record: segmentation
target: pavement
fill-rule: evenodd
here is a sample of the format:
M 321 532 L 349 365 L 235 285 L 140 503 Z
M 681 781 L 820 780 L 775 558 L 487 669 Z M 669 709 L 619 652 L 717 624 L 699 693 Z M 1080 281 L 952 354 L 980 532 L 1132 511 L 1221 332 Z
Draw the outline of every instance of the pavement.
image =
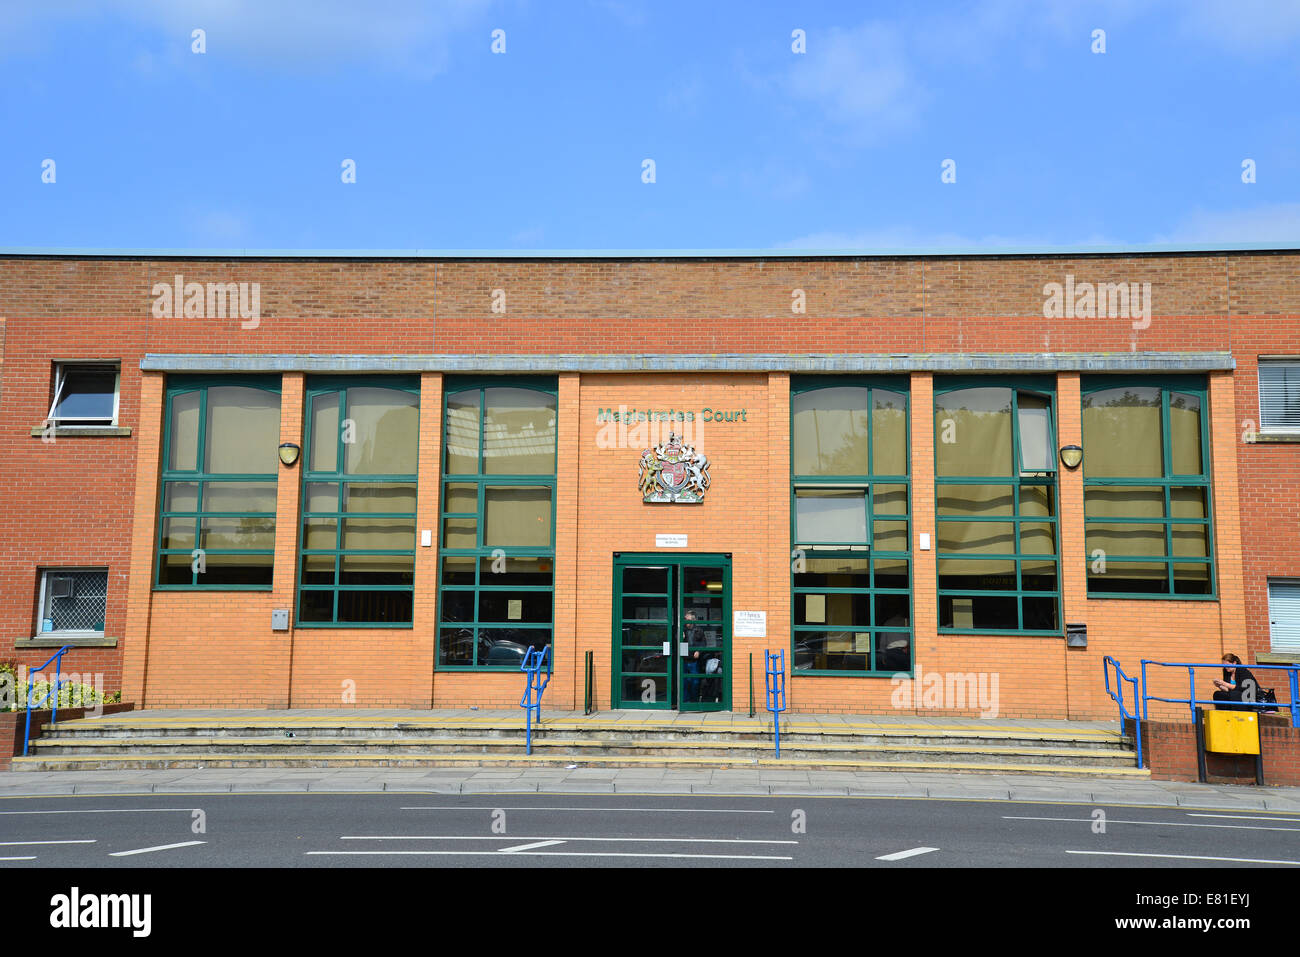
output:
M 800 770 L 631 768 L 355 768 L 118 770 L 104 771 L 0 772 L 0 797 L 112 794 L 327 792 L 421 792 L 443 794 L 641 794 L 920 798 L 951 800 L 998 800 L 1300 812 L 1300 788 L 1209 785 L 1182 782 L 1066 778 L 1047 775 L 951 774 L 888 771 L 878 772 Z

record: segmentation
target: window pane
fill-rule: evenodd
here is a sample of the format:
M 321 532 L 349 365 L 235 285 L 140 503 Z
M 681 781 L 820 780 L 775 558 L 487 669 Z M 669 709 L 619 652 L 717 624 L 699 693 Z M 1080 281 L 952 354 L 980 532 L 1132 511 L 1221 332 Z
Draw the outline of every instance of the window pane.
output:
M 937 523 L 937 547 L 940 552 L 951 552 L 999 554 L 1015 554 L 1014 526 L 1010 523 L 941 521 Z
M 1011 596 L 947 596 L 941 595 L 939 599 L 939 627 L 959 629 L 990 629 L 1014 631 L 1019 629 L 1019 615 L 1018 600 Z
M 911 634 L 905 631 L 881 631 L 874 635 L 875 659 L 875 670 L 887 672 L 905 672 L 911 670 Z
M 485 389 L 485 406 L 483 444 L 484 474 L 553 474 L 555 470 L 556 426 L 556 397 L 533 390 L 496 387 Z
M 440 621 L 449 622 L 472 622 L 474 613 L 474 600 L 475 592 L 471 591 L 448 590 L 443 592 L 441 599 Z
M 474 641 L 472 629 L 444 629 L 439 636 L 439 663 L 445 665 L 469 666 L 473 664 Z
M 909 563 L 907 559 L 891 558 L 873 559 L 874 571 L 874 587 L 879 588 L 909 589 L 910 585 Z
M 174 553 L 159 555 L 159 577 L 158 581 L 160 585 L 191 585 L 193 581 L 193 574 L 191 565 L 192 559 L 189 553 Z
M 339 512 L 339 483 L 307 483 L 305 487 L 305 499 L 304 510 L 308 512 Z
M 910 624 L 909 596 L 901 594 L 883 594 L 875 596 L 874 609 L 874 622 L 875 626 L 906 627 Z
M 1208 525 L 1188 525 L 1176 524 L 1171 527 L 1172 546 L 1173 556 L 1194 557 L 1209 557 L 1208 538 Z
M 309 519 L 304 522 L 303 540 L 302 547 L 306 549 L 337 549 L 337 519 Z
M 549 547 L 551 543 L 551 489 L 547 487 L 486 487 L 485 492 L 485 510 L 484 547 Z
M 163 512 L 193 512 L 198 511 L 198 484 L 194 482 L 167 482 L 164 486 L 164 493 Z
M 901 485 L 876 485 L 872 487 L 874 516 L 878 517 L 890 515 L 906 515 L 908 508 L 907 486 Z
M 1057 587 L 1057 571 L 1055 562 L 1041 561 L 1022 561 L 1021 569 L 1022 591 L 1055 591 Z
M 53 631 L 83 631 L 102 632 L 104 628 L 107 588 L 107 571 L 77 571 L 51 570 L 45 574 L 45 606 L 40 617 L 53 619 Z M 61 593 L 57 598 L 55 592 Z
M 413 595 L 411 591 L 386 591 L 342 590 L 338 592 L 338 622 L 409 624 L 412 619 Z
M 196 538 L 196 522 L 194 518 L 169 518 L 163 520 L 163 528 L 161 542 L 161 549 L 194 549 Z
M 322 472 L 337 472 L 337 447 L 340 436 L 339 415 L 339 392 L 330 392 L 313 396 L 311 402 L 311 446 L 309 458 L 311 471 Z
M 1012 486 L 992 485 L 938 485 L 937 507 L 939 516 L 1012 516 L 1014 503 Z
M 1055 555 L 1055 545 L 1054 526 L 1047 523 L 1026 522 L 1020 525 L 1020 550 L 1022 554 L 1039 555 Z
M 205 440 L 205 470 L 210 473 L 241 473 L 256 474 L 275 473 L 279 463 L 278 454 L 280 427 L 280 394 L 265 390 L 240 386 L 212 386 L 207 391 L 207 420 Z
M 793 402 L 793 469 L 795 475 L 866 475 L 869 469 L 868 452 L 868 389 L 855 387 L 820 389 L 795 395 Z M 882 410 L 887 423 L 889 414 Z M 888 446 L 889 439 L 887 435 L 884 441 Z M 886 455 L 892 454 L 886 447 Z
M 1175 593 L 1182 594 L 1212 594 L 1209 564 L 1175 563 L 1174 568 L 1174 585 Z
M 270 550 L 274 548 L 274 519 L 269 517 L 259 518 L 247 517 L 205 518 L 201 519 L 200 535 L 200 547 L 204 549 L 265 549 Z M 206 559 L 211 566 L 211 555 Z
M 1179 475 L 1201 475 L 1204 471 L 1201 453 L 1202 445 L 1201 403 L 1198 396 L 1183 393 L 1171 392 L 1169 397 L 1172 464 L 1173 473 Z
M 335 557 L 322 555 L 303 555 L 303 584 L 335 584 Z
M 414 558 L 413 554 L 399 555 L 369 555 L 345 554 L 340 556 L 339 580 L 340 584 L 377 586 L 386 585 L 408 585 L 413 584 Z
M 416 486 L 412 483 L 365 483 L 345 483 L 343 491 L 343 510 L 350 513 L 414 513 L 416 509 Z
M 908 420 L 906 394 L 876 388 L 873 392 L 872 431 L 873 454 L 872 473 L 879 475 L 908 475 L 907 444 L 907 428 Z
M 1161 413 L 1161 390 L 1157 387 L 1126 387 L 1093 392 L 1083 395 L 1082 432 L 1085 451 L 1084 468 L 1086 477 L 1159 477 L 1163 476 Z
M 1161 487 L 1113 486 L 1093 486 L 1085 488 L 1085 516 L 1091 518 L 1143 518 L 1164 519 L 1164 492 Z
M 448 484 L 445 489 L 444 511 L 450 513 L 478 513 L 477 485 L 469 484 Z
M 415 521 L 413 517 L 408 519 L 404 518 L 363 519 L 355 518 L 344 518 L 341 547 L 345 549 L 376 549 L 413 550 L 415 546 Z
M 796 538 L 798 542 L 811 543 L 821 542 L 866 544 L 867 538 L 865 489 L 822 489 L 800 488 L 795 492 L 796 524 Z
M 1088 592 L 1159 593 L 1168 594 L 1168 566 L 1162 562 L 1116 562 L 1108 559 L 1102 571 L 1099 563 L 1089 562 Z
M 1055 597 L 1027 597 L 1022 600 L 1023 630 L 1057 630 L 1057 601 Z
M 966 591 L 975 590 L 1014 591 L 1017 587 L 1015 565 L 1014 560 L 964 560 L 949 558 L 943 558 L 938 560 L 939 586 L 940 590 L 957 590 Z
M 909 543 L 908 526 L 907 521 L 895 522 L 886 522 L 876 521 L 873 527 L 873 550 L 880 552 L 907 552 Z
M 552 593 L 548 591 L 479 591 L 479 621 L 499 623 L 513 622 L 532 623 L 550 623 L 552 614 Z
M 795 574 L 794 583 L 796 587 L 804 587 L 867 588 L 870 584 L 870 567 L 868 558 L 849 558 L 805 558 L 804 563 L 804 572 Z
M 262 512 L 275 513 L 276 509 L 277 487 L 275 483 L 213 482 L 205 482 L 203 497 L 203 510 L 211 512 Z
M 478 631 L 478 664 L 489 666 L 506 666 L 518 670 L 529 647 L 539 650 L 551 644 L 551 633 L 549 629 L 529 628 L 485 628 Z
M 479 422 L 479 390 L 469 390 L 448 395 L 446 403 L 445 451 L 445 470 L 447 474 L 474 474 L 478 472 Z
M 384 388 L 354 387 L 347 390 L 347 417 L 354 426 L 350 442 L 346 441 L 348 434 L 344 434 L 345 471 L 349 474 L 414 474 L 417 469 L 418 445 L 418 396 L 406 391 Z
M 333 620 L 334 599 L 335 591 L 302 590 L 300 594 L 300 603 L 299 620 L 303 622 L 327 622 Z
M 1022 485 L 1018 492 L 1021 517 L 1050 517 L 1054 515 L 1054 499 L 1051 487 L 1038 485 Z
M 1046 398 L 1021 392 L 1017 398 L 1017 413 L 1019 430 L 1021 465 L 1025 471 L 1053 471 L 1055 466 L 1055 453 L 1051 441 L 1050 416 L 1049 404 Z
M 1206 507 L 1206 489 L 1198 487 L 1171 488 L 1171 513 L 1174 518 L 1208 518 Z
M 451 556 L 442 558 L 442 583 L 450 585 L 475 585 L 475 558 L 471 556 Z
M 477 547 L 477 518 L 458 518 L 456 519 L 445 519 L 443 525 L 443 543 L 445 548 L 454 549 L 471 549 Z
M 935 427 L 938 474 L 950 476 L 1009 476 L 1013 474 L 1012 449 L 1011 389 L 990 387 L 966 389 L 935 395 Z
M 794 634 L 794 670 L 837 670 L 860 671 L 866 670 L 871 646 L 871 633 L 869 629 L 862 630 L 800 631 Z
M 869 592 L 852 594 L 819 594 L 813 593 L 796 595 L 794 603 L 795 625 L 827 625 L 835 627 L 868 630 L 871 624 L 870 617 L 871 612 Z
M 267 586 L 272 584 L 274 555 L 270 554 L 252 555 L 207 554 L 206 559 L 206 570 L 198 576 L 198 583 L 212 585 L 246 585 Z
M 111 424 L 114 412 L 117 371 L 112 367 L 94 368 L 65 367 L 62 392 L 59 403 L 55 411 L 55 418 L 99 419 Z
M 1164 525 L 1145 524 L 1091 523 L 1085 526 L 1086 547 L 1090 557 L 1097 548 L 1104 552 L 1107 560 L 1115 556 L 1162 556 L 1166 555 Z
M 169 444 L 169 454 L 168 469 L 190 471 L 197 469 L 197 454 L 199 427 L 200 392 L 195 391 L 174 395 L 172 399 L 172 412 L 168 438 Z
M 479 559 L 480 567 L 480 584 L 495 586 L 515 586 L 524 585 L 551 586 L 554 580 L 553 559 L 546 557 L 509 557 L 503 556 L 491 557 L 485 556 Z

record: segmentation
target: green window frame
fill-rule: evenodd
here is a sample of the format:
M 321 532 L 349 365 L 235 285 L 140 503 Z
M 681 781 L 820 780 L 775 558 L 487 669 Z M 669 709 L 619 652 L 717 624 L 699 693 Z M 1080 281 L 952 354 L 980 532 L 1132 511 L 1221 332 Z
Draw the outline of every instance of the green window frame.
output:
M 554 642 L 556 467 L 558 452 L 558 384 L 556 378 L 504 377 L 447 378 L 443 394 L 443 462 L 439 516 L 439 570 L 436 669 L 446 671 L 518 671 L 526 647 L 540 648 Z M 537 455 L 550 460 L 545 469 L 529 471 L 499 471 L 492 467 L 493 458 L 515 465 Z M 494 402 L 529 402 L 515 409 L 515 421 Z M 525 533 L 525 520 L 547 527 Z M 549 508 L 535 507 L 544 498 L 549 498 Z M 490 407 L 498 410 L 496 420 L 489 416 Z M 471 395 L 477 411 L 470 415 Z
M 411 448 L 395 454 L 418 467 L 420 381 L 414 377 L 310 377 L 306 383 L 301 517 L 299 528 L 298 628 L 413 628 L 417 493 L 417 467 L 407 471 L 365 471 L 349 467 L 349 446 L 361 448 L 352 457 L 395 455 L 370 438 L 377 437 L 380 418 L 359 428 L 352 409 L 365 407 L 359 392 L 382 389 L 407 395 L 406 403 L 391 409 L 413 408 L 415 417 L 410 438 Z M 333 420 L 331 434 L 317 433 L 317 400 L 322 421 Z M 378 547 L 353 544 L 368 539 L 390 542 Z M 409 532 L 409 545 L 395 543 Z M 399 420 L 388 427 L 401 431 Z M 337 396 L 331 413 L 329 397 Z
M 1056 382 L 1050 377 L 962 377 L 935 379 L 934 397 L 936 560 L 939 634 L 1013 634 L 1058 636 L 1062 633 L 1059 514 L 1056 474 Z M 979 388 L 1009 391 L 1009 447 L 1003 470 L 974 475 L 942 472 L 943 446 L 962 442 L 956 420 L 948 421 L 939 398 Z M 1011 539 L 1011 548 L 985 550 L 977 536 L 981 527 L 989 528 L 984 540 Z M 1045 424 L 1045 433 L 1035 433 L 1025 428 L 1026 422 Z M 978 575 L 979 565 L 993 566 L 993 573 Z M 1051 549 L 1042 547 L 1050 535 Z M 1013 624 L 1009 615 L 1012 604 L 1015 612 Z M 1004 622 L 983 625 L 1000 617 Z M 1043 574 L 1050 564 L 1051 575 Z
M 1083 446 L 1085 550 L 1089 598 L 1144 598 L 1174 600 L 1217 600 L 1208 388 L 1205 376 L 1095 376 L 1085 376 L 1081 383 Z M 1159 396 L 1158 426 L 1160 434 L 1158 444 L 1149 435 L 1137 444 L 1147 451 L 1159 445 L 1158 474 L 1139 475 L 1136 468 L 1119 475 L 1120 468 L 1102 461 L 1102 422 L 1092 412 L 1101 410 L 1092 401 L 1121 390 L 1128 395 L 1139 389 Z M 1196 442 L 1184 439 L 1188 417 L 1174 414 L 1192 409 L 1188 399 L 1195 400 L 1199 435 Z M 1192 455 L 1200 461 L 1195 470 L 1183 468 Z M 1120 455 L 1127 462 L 1142 461 L 1141 455 Z
M 905 377 L 808 376 L 791 380 L 790 506 L 791 574 L 791 674 L 875 677 L 913 672 L 914 652 L 912 529 L 910 461 L 910 381 Z M 848 441 L 837 449 L 824 450 L 818 412 L 827 412 L 828 436 L 845 435 Z M 810 413 L 814 424 L 800 433 L 799 417 Z M 833 504 L 830 510 L 804 507 L 817 500 Z M 886 415 L 902 413 L 891 434 Z
M 154 589 L 163 590 L 267 591 L 272 590 L 279 460 L 280 378 L 259 376 L 169 376 L 165 387 L 162 465 L 160 472 Z M 210 404 L 210 389 L 249 389 L 275 396 L 275 426 L 264 453 L 268 471 L 215 471 L 209 422 L 214 411 Z M 177 418 L 192 414 L 194 424 L 192 436 L 177 435 Z M 247 449 L 246 419 L 237 440 L 222 449 L 225 455 L 237 444 Z

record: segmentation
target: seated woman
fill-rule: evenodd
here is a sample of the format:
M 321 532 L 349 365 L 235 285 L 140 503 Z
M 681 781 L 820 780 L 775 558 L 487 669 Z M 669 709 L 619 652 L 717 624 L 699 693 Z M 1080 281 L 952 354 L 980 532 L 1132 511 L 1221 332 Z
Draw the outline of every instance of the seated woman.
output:
M 1259 698 L 1259 688 L 1253 673 L 1241 665 L 1240 658 L 1230 653 L 1223 656 L 1223 679 L 1212 679 L 1217 689 L 1212 698 L 1217 702 L 1256 702 Z M 1222 710 L 1237 710 L 1252 711 L 1257 710 L 1249 705 L 1231 704 L 1217 704 L 1216 708 Z

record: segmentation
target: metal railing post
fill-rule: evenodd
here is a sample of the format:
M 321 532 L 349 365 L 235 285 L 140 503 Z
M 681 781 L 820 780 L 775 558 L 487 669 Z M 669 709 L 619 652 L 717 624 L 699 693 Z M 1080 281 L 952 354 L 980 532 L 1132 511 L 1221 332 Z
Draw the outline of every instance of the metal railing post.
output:
M 28 672 L 25 690 L 26 712 L 23 753 L 24 757 L 28 755 L 30 740 L 31 711 L 33 706 L 32 695 L 34 688 L 33 674 L 39 673 L 53 662 L 55 666 L 53 681 L 38 705 L 44 703 L 53 693 L 54 699 L 50 724 L 57 724 L 58 690 L 64 682 L 61 678 L 61 660 L 64 653 L 71 648 L 71 645 L 64 645 L 50 659 L 38 668 Z
M 767 709 L 774 715 L 775 755 L 780 758 L 780 714 L 786 710 L 785 689 L 785 665 L 784 648 L 775 654 L 765 649 L 765 682 Z
M 749 652 L 749 659 L 748 683 L 749 689 L 749 717 L 752 719 L 755 715 L 754 689 L 753 678 L 753 653 Z

